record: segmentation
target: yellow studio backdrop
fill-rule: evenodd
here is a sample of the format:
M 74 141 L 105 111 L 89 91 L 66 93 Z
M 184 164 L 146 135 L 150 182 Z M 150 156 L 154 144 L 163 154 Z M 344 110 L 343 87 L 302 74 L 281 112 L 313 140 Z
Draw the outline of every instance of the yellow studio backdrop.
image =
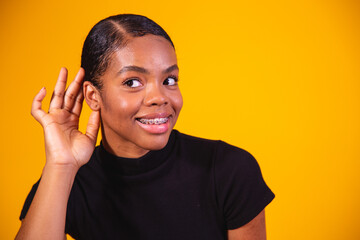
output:
M 276 195 L 275 199 L 266 209 L 267 232 L 269 240 L 337 239 L 360 239 L 358 218 L 360 211 L 360 87 L 360 2 L 351 0 L 257 1 L 163 1 L 159 0 L 117 1 L 113 0 L 91 1 L 24 1 L 0 1 L 0 51 L 1 101 L 0 188 L 0 239 L 13 239 L 20 225 L 18 218 L 24 201 L 34 182 L 39 178 L 45 161 L 42 131 L 40 125 L 29 115 L 33 96 L 45 85 L 50 96 L 61 66 L 67 66 L 72 79 L 79 68 L 82 44 L 90 28 L 101 19 L 117 13 L 136 13 L 145 15 L 155 20 L 168 31 L 176 46 L 180 68 L 180 84 L 184 99 L 184 106 L 176 128 L 185 133 L 212 139 L 221 139 L 250 151 L 257 159 L 261 167 L 265 180 Z M 85 127 L 90 111 L 85 107 L 81 121 L 81 130 Z M 48 107 L 49 95 L 44 102 L 44 110 Z

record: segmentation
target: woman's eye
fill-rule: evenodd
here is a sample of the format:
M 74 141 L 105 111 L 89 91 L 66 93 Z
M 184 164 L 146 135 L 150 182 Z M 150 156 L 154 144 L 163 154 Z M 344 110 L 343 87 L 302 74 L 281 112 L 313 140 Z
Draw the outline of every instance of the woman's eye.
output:
M 176 77 L 170 77 L 166 78 L 163 84 L 165 85 L 169 85 L 172 86 L 177 84 L 177 80 L 178 81 Z
M 135 88 L 141 86 L 141 82 L 135 79 L 128 79 L 130 80 L 126 80 L 124 83 L 124 85 L 129 86 L 127 87 Z

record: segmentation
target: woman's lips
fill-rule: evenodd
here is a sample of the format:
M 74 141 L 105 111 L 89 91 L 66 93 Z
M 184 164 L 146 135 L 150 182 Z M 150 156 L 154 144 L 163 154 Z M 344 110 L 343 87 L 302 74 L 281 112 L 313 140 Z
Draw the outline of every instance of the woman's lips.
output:
M 144 118 L 136 119 L 143 124 L 152 125 L 157 125 L 166 123 L 169 119 L 170 118 L 165 117 L 167 118 L 160 118 L 146 119 Z
M 159 114 L 149 114 L 136 119 L 136 121 L 139 125 L 141 128 L 150 133 L 155 134 L 160 134 L 164 133 L 168 131 L 170 126 L 170 121 L 171 115 L 165 113 L 161 113 Z

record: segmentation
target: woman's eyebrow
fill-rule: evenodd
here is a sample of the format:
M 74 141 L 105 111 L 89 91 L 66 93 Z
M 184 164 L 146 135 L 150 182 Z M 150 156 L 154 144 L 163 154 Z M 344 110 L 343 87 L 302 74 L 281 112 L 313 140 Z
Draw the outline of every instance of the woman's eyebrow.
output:
M 119 75 L 125 72 L 132 71 L 147 74 L 150 72 L 146 69 L 138 66 L 132 65 L 128 66 L 125 66 L 116 74 Z M 164 74 L 171 72 L 174 70 L 179 70 L 178 65 L 176 64 L 174 64 L 163 71 Z
M 173 65 L 163 71 L 164 74 L 171 72 L 174 70 L 179 70 L 178 65 L 176 64 Z
M 146 74 L 150 72 L 144 68 L 137 66 L 129 65 L 131 66 L 126 66 L 121 69 L 117 74 L 118 75 L 119 75 L 125 72 L 132 71 L 138 72 L 140 73 L 144 73 Z

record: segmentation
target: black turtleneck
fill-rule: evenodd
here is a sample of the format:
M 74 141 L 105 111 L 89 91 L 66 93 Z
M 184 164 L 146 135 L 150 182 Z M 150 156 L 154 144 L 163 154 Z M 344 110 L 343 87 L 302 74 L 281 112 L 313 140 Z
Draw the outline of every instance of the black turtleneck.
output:
M 148 172 L 154 169 L 163 163 L 168 159 L 170 154 L 174 147 L 176 133 L 173 131 L 170 136 L 167 145 L 163 149 L 156 151 L 150 151 L 142 157 L 138 158 L 125 158 L 116 156 L 106 151 L 103 145 L 101 143 L 96 152 L 97 156 L 97 160 L 99 164 L 104 166 L 104 168 L 112 174 L 119 175 L 128 176 L 132 176 Z
M 227 230 L 238 228 L 250 221 L 275 197 L 263 180 L 259 167 L 255 159 L 245 151 L 220 141 L 215 141 L 197 138 L 182 134 L 174 130 L 170 136 L 168 143 L 164 148 L 158 151 L 151 151 L 139 158 L 134 159 L 117 157 L 107 152 L 101 144 L 96 148 L 89 162 L 78 170 L 68 202 L 66 225 L 66 232 L 76 239 L 182 239 L 227 239 Z M 24 218 L 37 188 L 35 184 L 26 201 L 20 219 Z

